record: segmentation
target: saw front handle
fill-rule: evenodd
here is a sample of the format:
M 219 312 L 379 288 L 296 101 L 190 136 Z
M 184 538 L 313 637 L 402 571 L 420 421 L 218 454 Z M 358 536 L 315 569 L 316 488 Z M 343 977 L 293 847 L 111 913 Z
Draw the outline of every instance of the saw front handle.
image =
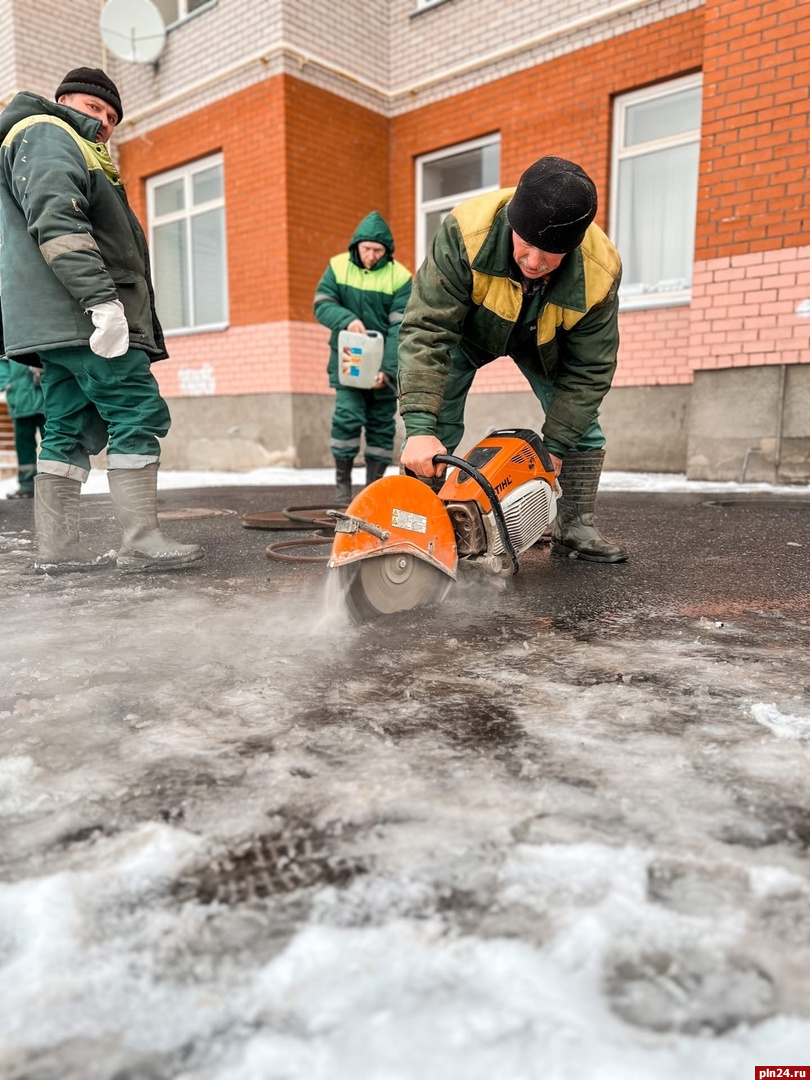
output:
M 480 487 L 489 501 L 495 520 L 504 550 L 511 562 L 513 575 L 518 573 L 519 565 L 518 558 L 508 531 L 507 525 L 499 499 L 488 479 L 465 459 L 445 454 L 434 455 L 432 459 L 433 465 L 442 464 L 456 467 L 470 476 Z

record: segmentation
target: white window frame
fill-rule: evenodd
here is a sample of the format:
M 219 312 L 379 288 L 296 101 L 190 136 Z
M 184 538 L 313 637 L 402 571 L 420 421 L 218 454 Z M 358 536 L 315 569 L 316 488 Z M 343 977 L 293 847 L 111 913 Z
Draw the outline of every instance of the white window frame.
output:
M 624 146 L 626 118 L 628 107 L 668 96 L 684 90 L 702 86 L 702 73 L 690 75 L 617 96 L 614 102 L 614 117 L 611 173 L 612 177 L 610 207 L 611 235 L 615 238 L 618 230 L 619 184 L 619 162 L 659 150 L 694 143 L 700 144 L 701 128 L 695 129 L 628 147 Z M 628 310 L 675 306 L 687 304 L 691 301 L 691 288 L 657 293 L 652 292 L 629 296 L 620 294 L 620 305 L 622 309 Z
M 224 154 L 218 153 L 153 176 L 147 179 L 147 211 L 150 252 L 154 251 L 154 231 L 156 227 L 181 220 L 189 220 L 197 214 L 219 208 L 225 213 L 224 178 Z M 212 167 L 218 163 L 223 170 L 223 196 L 195 205 L 190 198 L 192 176 L 196 173 Z M 196 324 L 164 330 L 166 337 L 201 333 L 226 329 L 230 321 L 228 280 L 227 231 L 224 230 L 222 258 L 224 271 L 223 277 L 225 321 L 212 323 Z M 154 207 L 154 194 L 157 187 L 180 178 L 184 180 L 186 196 L 184 210 L 157 216 Z M 187 271 L 192 276 L 192 241 L 191 228 L 186 228 Z M 192 281 L 187 281 L 191 319 L 195 317 L 195 300 Z M 156 297 L 159 284 L 155 276 L 155 267 L 152 263 L 152 274 Z
M 171 30 L 187 20 L 195 17 L 216 6 L 219 0 L 209 0 L 193 11 L 188 12 L 188 0 L 176 0 L 178 11 L 177 18 L 166 24 L 166 29 Z
M 447 196 L 425 201 L 423 194 L 423 168 L 427 164 L 471 150 L 486 146 L 497 144 L 499 148 L 499 174 L 500 172 L 500 149 L 501 139 L 500 132 L 450 146 L 418 157 L 416 163 L 416 243 L 417 267 L 423 262 L 426 254 L 424 221 L 427 214 L 445 209 L 449 212 L 455 206 L 467 199 L 488 192 L 498 190 L 499 183 L 474 189 L 459 192 L 451 196 Z

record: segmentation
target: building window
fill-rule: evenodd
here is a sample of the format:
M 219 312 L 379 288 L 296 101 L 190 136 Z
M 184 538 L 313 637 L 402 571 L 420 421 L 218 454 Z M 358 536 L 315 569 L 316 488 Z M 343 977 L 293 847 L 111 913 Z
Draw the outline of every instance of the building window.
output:
M 184 19 L 193 14 L 203 7 L 215 5 L 216 0 L 153 0 L 164 21 L 165 25 L 169 26 Z
M 699 161 L 702 83 L 699 74 L 624 95 L 615 100 L 612 178 L 611 233 L 623 259 L 623 277 L 620 295 L 623 308 L 642 308 L 686 303 L 690 299 L 693 261 Z
M 170 331 L 207 330 L 227 326 L 228 312 L 223 163 L 221 155 L 216 155 L 152 178 L 146 183 L 151 253 L 157 312 L 164 329 Z
M 421 264 L 441 223 L 452 208 L 465 199 L 498 188 L 500 172 L 500 136 L 489 136 L 425 155 L 417 159 L 417 263 Z

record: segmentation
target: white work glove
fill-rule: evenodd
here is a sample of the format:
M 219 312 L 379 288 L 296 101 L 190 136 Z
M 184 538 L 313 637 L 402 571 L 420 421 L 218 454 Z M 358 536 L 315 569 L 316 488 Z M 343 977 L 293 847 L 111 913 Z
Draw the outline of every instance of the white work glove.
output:
M 120 300 L 116 299 L 91 306 L 88 311 L 96 328 L 89 339 L 90 348 L 94 353 L 105 358 L 115 358 L 127 352 L 130 346 L 129 329 L 123 305 Z

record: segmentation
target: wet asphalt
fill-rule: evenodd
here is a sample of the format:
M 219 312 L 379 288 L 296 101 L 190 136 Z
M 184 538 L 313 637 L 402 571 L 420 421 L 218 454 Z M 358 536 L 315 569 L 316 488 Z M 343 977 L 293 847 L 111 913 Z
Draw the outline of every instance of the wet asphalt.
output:
M 552 558 L 546 545 L 523 554 L 519 574 L 502 580 L 469 570 L 440 606 L 376 620 L 360 628 L 320 625 L 318 613 L 333 592 L 325 562 L 271 560 L 267 544 L 313 538 L 313 528 L 278 531 L 244 527 L 244 515 L 330 505 L 330 489 L 233 487 L 160 492 L 159 507 L 166 532 L 205 547 L 205 559 L 179 573 L 36 575 L 32 569 L 33 509 L 31 502 L 0 501 L 0 599 L 5 634 L 0 677 L 0 758 L 30 764 L 8 799 L 0 882 L 93 871 L 97 844 L 140 837 L 138 830 L 164 826 L 205 843 L 197 863 L 142 886 L 124 866 L 109 947 L 127 957 L 144 950 L 125 925 L 135 888 L 143 918 L 168 919 L 178 942 L 170 978 L 199 979 L 196 955 L 210 952 L 214 996 L 224 999 L 218 957 L 234 955 L 245 968 L 266 963 L 306 925 L 326 887 L 340 919 L 361 926 L 408 910 L 411 882 L 429 897 L 413 918 L 432 917 L 467 937 L 517 939 L 539 949 L 561 926 L 587 927 L 594 900 L 563 889 L 538 915 L 498 885 L 508 866 L 549 858 L 551 881 L 568 880 L 568 859 L 637 859 L 644 875 L 599 887 L 637 898 L 631 929 L 610 926 L 597 968 L 604 1001 L 642 1040 L 696 1032 L 697 1071 L 708 1076 L 713 1039 L 733 1033 L 718 1051 L 737 1054 L 734 1031 L 808 1016 L 806 974 L 810 958 L 806 900 L 810 821 L 807 763 L 810 689 L 810 494 L 604 493 L 598 502 L 602 532 L 631 552 L 627 564 L 599 565 Z M 103 1039 L 51 1046 L 50 1028 L 14 1050 L 15 1076 L 49 1080 L 213 1074 L 186 1070 L 189 1047 L 182 1042 L 148 1062 L 130 1048 L 131 1017 L 120 1010 L 119 1072 Z M 110 499 L 97 494 L 82 500 L 82 536 L 100 551 L 115 546 Z M 244 908 L 255 912 L 257 955 L 241 955 L 230 923 Z M 183 944 L 183 913 L 212 908 L 207 942 Z M 388 883 L 390 912 L 365 910 L 376 882 Z M 219 1052 L 205 1032 L 191 1048 L 201 1069 Z M 221 1020 L 232 1050 L 244 1036 L 239 1013 Z M 674 1060 L 664 1076 L 685 1080 L 696 1071 Z M 98 923 L 91 895 L 81 913 L 92 936 Z M 299 549 L 307 559 L 328 554 L 328 540 Z M 659 969 L 673 976 L 673 994 L 661 997 Z M 36 1006 L 28 999 L 14 1007 L 25 1026 Z M 166 931 L 161 921 L 152 951 L 158 956 Z M 707 961 L 702 949 L 709 940 L 720 943 Z
M 798 487 L 796 493 L 715 494 L 605 493 L 598 498 L 597 521 L 605 535 L 625 546 L 631 555 L 626 563 L 606 566 L 552 558 L 547 546 L 532 549 L 521 557 L 520 573 L 488 589 L 487 575 L 471 569 L 463 577 L 464 583 L 481 579 L 480 613 L 490 612 L 494 619 L 548 619 L 572 628 L 592 623 L 644 619 L 710 617 L 720 620 L 748 612 L 786 612 L 810 615 L 810 492 Z M 165 587 L 194 589 L 220 582 L 236 583 L 247 593 L 281 587 L 285 593 L 298 589 L 309 596 L 321 589 L 328 572 L 318 557 L 328 555 L 330 541 L 285 551 L 294 561 L 275 561 L 266 555 L 268 544 L 316 538 L 310 526 L 281 531 L 244 527 L 245 516 L 292 507 L 329 507 L 331 489 L 310 486 L 298 488 L 221 487 L 160 492 L 159 509 L 164 529 L 184 541 L 202 544 L 206 559 L 183 572 L 138 575 L 143 588 Z M 116 534 L 108 495 L 93 495 L 82 498 L 81 537 L 101 550 L 116 546 Z M 0 501 L 0 532 L 33 539 L 33 506 L 30 501 Z M 7 585 L 30 583 L 33 572 L 25 551 L 9 554 L 7 542 L 2 576 Z M 410 624 L 407 616 L 395 616 L 390 629 L 407 635 Z M 70 575 L 73 585 L 92 590 L 93 575 Z M 440 608 L 430 616 L 442 621 Z M 445 617 L 453 618 L 453 605 Z

